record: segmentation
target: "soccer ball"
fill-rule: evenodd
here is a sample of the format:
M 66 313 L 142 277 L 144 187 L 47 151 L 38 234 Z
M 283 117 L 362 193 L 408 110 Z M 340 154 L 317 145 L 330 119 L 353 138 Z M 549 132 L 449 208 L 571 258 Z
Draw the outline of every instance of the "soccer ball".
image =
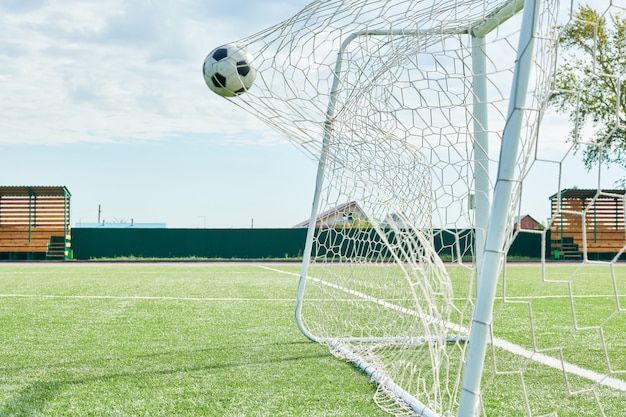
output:
M 256 69 L 254 65 L 253 58 L 246 50 L 236 45 L 228 44 L 214 49 L 205 59 L 203 67 L 203 73 L 204 79 L 207 85 L 212 91 L 221 96 L 228 97 L 232 97 L 237 96 L 249 90 L 253 84 L 256 76 Z

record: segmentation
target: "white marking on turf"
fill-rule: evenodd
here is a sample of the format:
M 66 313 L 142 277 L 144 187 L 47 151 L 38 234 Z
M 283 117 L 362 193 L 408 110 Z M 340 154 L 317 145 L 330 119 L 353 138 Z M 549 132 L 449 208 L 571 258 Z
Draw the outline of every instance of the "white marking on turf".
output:
M 100 299 L 123 300 L 154 300 L 187 301 L 240 301 L 244 302 L 251 301 L 260 301 L 265 302 L 269 301 L 286 302 L 294 302 L 296 298 L 231 298 L 193 297 L 181 297 L 159 296 L 118 296 L 96 295 L 59 295 L 37 294 L 0 294 L 0 298 L 7 298 L 11 297 L 16 298 L 38 298 L 61 299 Z
M 498 338 L 493 338 L 491 341 L 494 346 L 509 352 L 534 361 L 546 366 L 585 378 L 594 382 L 600 385 L 626 392 L 626 381 L 615 378 L 589 370 L 580 367 L 566 362 L 560 359 L 556 358 L 537 352 L 533 352 L 520 346 Z M 418 315 L 419 313 L 409 309 L 391 304 L 387 302 L 350 289 L 326 282 L 320 279 L 309 277 L 309 279 L 324 285 L 347 292 L 352 295 L 357 296 L 395 310 L 405 314 Z M 469 334 L 469 329 L 459 325 L 455 325 L 451 323 L 445 323 L 446 327 L 465 333 Z M 284 271 L 266 266 L 260 265 L 261 268 L 284 274 L 299 276 L 298 273 Z

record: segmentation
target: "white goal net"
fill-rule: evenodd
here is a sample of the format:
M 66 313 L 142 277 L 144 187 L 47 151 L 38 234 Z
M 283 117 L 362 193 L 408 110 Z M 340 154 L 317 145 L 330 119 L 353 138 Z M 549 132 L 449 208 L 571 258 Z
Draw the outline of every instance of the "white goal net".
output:
M 256 75 L 253 85 L 249 78 L 231 100 L 280 132 L 318 164 L 310 219 L 299 287 L 296 315 L 300 328 L 307 337 L 327 345 L 334 354 L 355 364 L 377 383 L 376 402 L 391 414 L 433 416 L 626 416 L 626 338 L 626 312 L 621 305 L 626 295 L 626 269 L 617 263 L 624 248 L 624 193 L 614 189 L 603 168 L 595 167 L 588 193 L 564 192 L 586 178 L 586 171 L 572 177 L 566 170 L 579 155 L 575 151 L 589 145 L 606 157 L 606 140 L 585 140 L 587 114 L 567 103 L 583 100 L 584 84 L 568 83 L 559 51 L 569 27 L 580 23 L 593 59 L 602 43 L 598 22 L 581 21 L 578 2 L 497 0 L 321 0 L 312 2 L 291 19 L 233 43 L 250 55 Z M 613 132 L 625 129 L 626 75 L 592 65 L 590 74 L 580 67 L 580 79 L 606 79 L 616 83 Z M 626 18 L 621 2 L 600 1 L 596 6 L 609 31 Z M 538 247 L 533 265 L 506 262 L 514 255 L 513 241 Z M 531 227 L 522 223 L 525 213 L 547 209 Z M 609 249 L 598 243 L 598 233 L 609 233 L 615 244 Z M 614 46 L 626 54 L 626 42 Z M 580 127 L 563 119 L 567 113 Z M 598 224 L 616 225 L 608 232 Z M 580 225 L 579 234 L 565 230 Z M 227 77 L 217 87 L 226 89 Z

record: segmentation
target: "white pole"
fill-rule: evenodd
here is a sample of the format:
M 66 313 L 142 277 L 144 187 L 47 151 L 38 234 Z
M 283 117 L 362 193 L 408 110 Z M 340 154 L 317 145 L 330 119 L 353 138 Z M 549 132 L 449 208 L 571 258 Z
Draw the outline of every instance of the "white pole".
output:
M 423 32 L 417 31 L 393 30 L 363 30 L 351 34 L 347 37 L 343 41 L 338 52 L 333 75 L 333 83 L 331 87 L 329 101 L 326 112 L 326 117 L 323 128 L 322 147 L 316 177 L 316 182 L 313 200 L 307 235 L 303 254 L 303 258 L 298 287 L 297 294 L 295 314 L 297 325 L 304 335 L 312 340 L 319 341 L 321 340 L 309 332 L 305 327 L 302 321 L 302 303 L 305 291 L 311 253 L 313 246 L 313 240 L 315 233 L 317 218 L 319 211 L 321 192 L 323 188 L 325 172 L 329 150 L 331 143 L 336 103 L 343 61 L 343 53 L 352 41 L 362 36 L 416 36 Z
M 353 35 L 343 42 L 341 47 L 337 54 L 337 58 L 334 71 L 334 77 L 326 113 L 326 119 L 324 123 L 323 129 L 322 147 L 317 169 L 316 180 L 311 212 L 305 244 L 302 264 L 297 292 L 295 315 L 297 325 L 303 334 L 310 339 L 316 341 L 320 341 L 320 339 L 309 332 L 304 325 L 302 321 L 302 304 L 306 286 L 306 281 L 308 274 L 308 268 L 313 247 L 313 242 L 320 205 L 321 192 L 323 188 L 324 182 L 325 171 L 332 134 L 335 109 L 341 69 L 343 52 L 346 46 L 355 36 Z
M 503 134 L 498 171 L 485 250 L 483 267 L 478 278 L 480 289 L 477 295 L 476 307 L 472 321 L 472 326 L 458 412 L 458 417 L 473 417 L 478 409 L 480 397 L 480 387 L 487 346 L 491 336 L 492 313 L 496 288 L 502 260 L 505 255 L 504 251 L 505 235 L 509 209 L 512 199 L 512 191 L 516 176 L 516 161 L 518 153 L 526 96 L 529 80 L 534 42 L 534 32 L 540 0 L 525 0 L 524 11 L 507 120 Z
M 478 277 L 482 268 L 487 228 L 489 222 L 490 202 L 489 162 L 488 123 L 488 106 L 486 70 L 486 48 L 484 36 L 472 36 L 472 55 L 473 89 L 474 144 L 475 204 L 474 208 L 475 226 L 475 268 Z

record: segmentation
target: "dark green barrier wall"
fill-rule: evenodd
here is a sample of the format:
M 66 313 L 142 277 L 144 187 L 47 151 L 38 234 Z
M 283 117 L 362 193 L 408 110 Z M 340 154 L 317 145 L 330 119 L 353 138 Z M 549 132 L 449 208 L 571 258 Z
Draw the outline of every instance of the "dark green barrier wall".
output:
M 121 257 L 166 258 L 186 258 L 190 257 L 231 259 L 298 258 L 302 256 L 307 229 L 301 228 L 279 229 L 176 229 L 106 228 L 72 228 L 72 244 L 74 259 L 81 260 Z M 339 250 L 355 255 L 368 249 L 357 246 L 365 240 L 358 238 L 358 234 L 372 234 L 373 230 L 369 229 L 355 230 L 343 237 L 330 228 L 322 239 L 330 239 Z M 520 233 L 512 245 L 509 255 L 513 256 L 539 258 L 541 249 L 541 235 L 528 233 Z M 454 239 L 453 234 L 437 234 L 435 245 L 442 255 L 451 255 L 449 251 L 455 246 L 450 244 Z M 460 245 L 469 245 L 472 238 L 470 231 L 459 231 Z M 378 244 L 374 242 L 369 245 Z
M 241 258 L 246 259 L 301 257 L 307 229 L 150 229 L 128 228 L 121 229 L 89 228 L 73 228 L 72 233 L 72 245 L 74 258 L 80 260 L 126 256 L 153 258 L 199 257 L 206 258 Z
M 541 258 L 541 235 L 536 233 L 520 232 L 512 243 L 508 253 L 508 257 L 520 257 Z M 546 233 L 546 259 L 550 259 L 550 243 L 551 235 L 549 229 Z

